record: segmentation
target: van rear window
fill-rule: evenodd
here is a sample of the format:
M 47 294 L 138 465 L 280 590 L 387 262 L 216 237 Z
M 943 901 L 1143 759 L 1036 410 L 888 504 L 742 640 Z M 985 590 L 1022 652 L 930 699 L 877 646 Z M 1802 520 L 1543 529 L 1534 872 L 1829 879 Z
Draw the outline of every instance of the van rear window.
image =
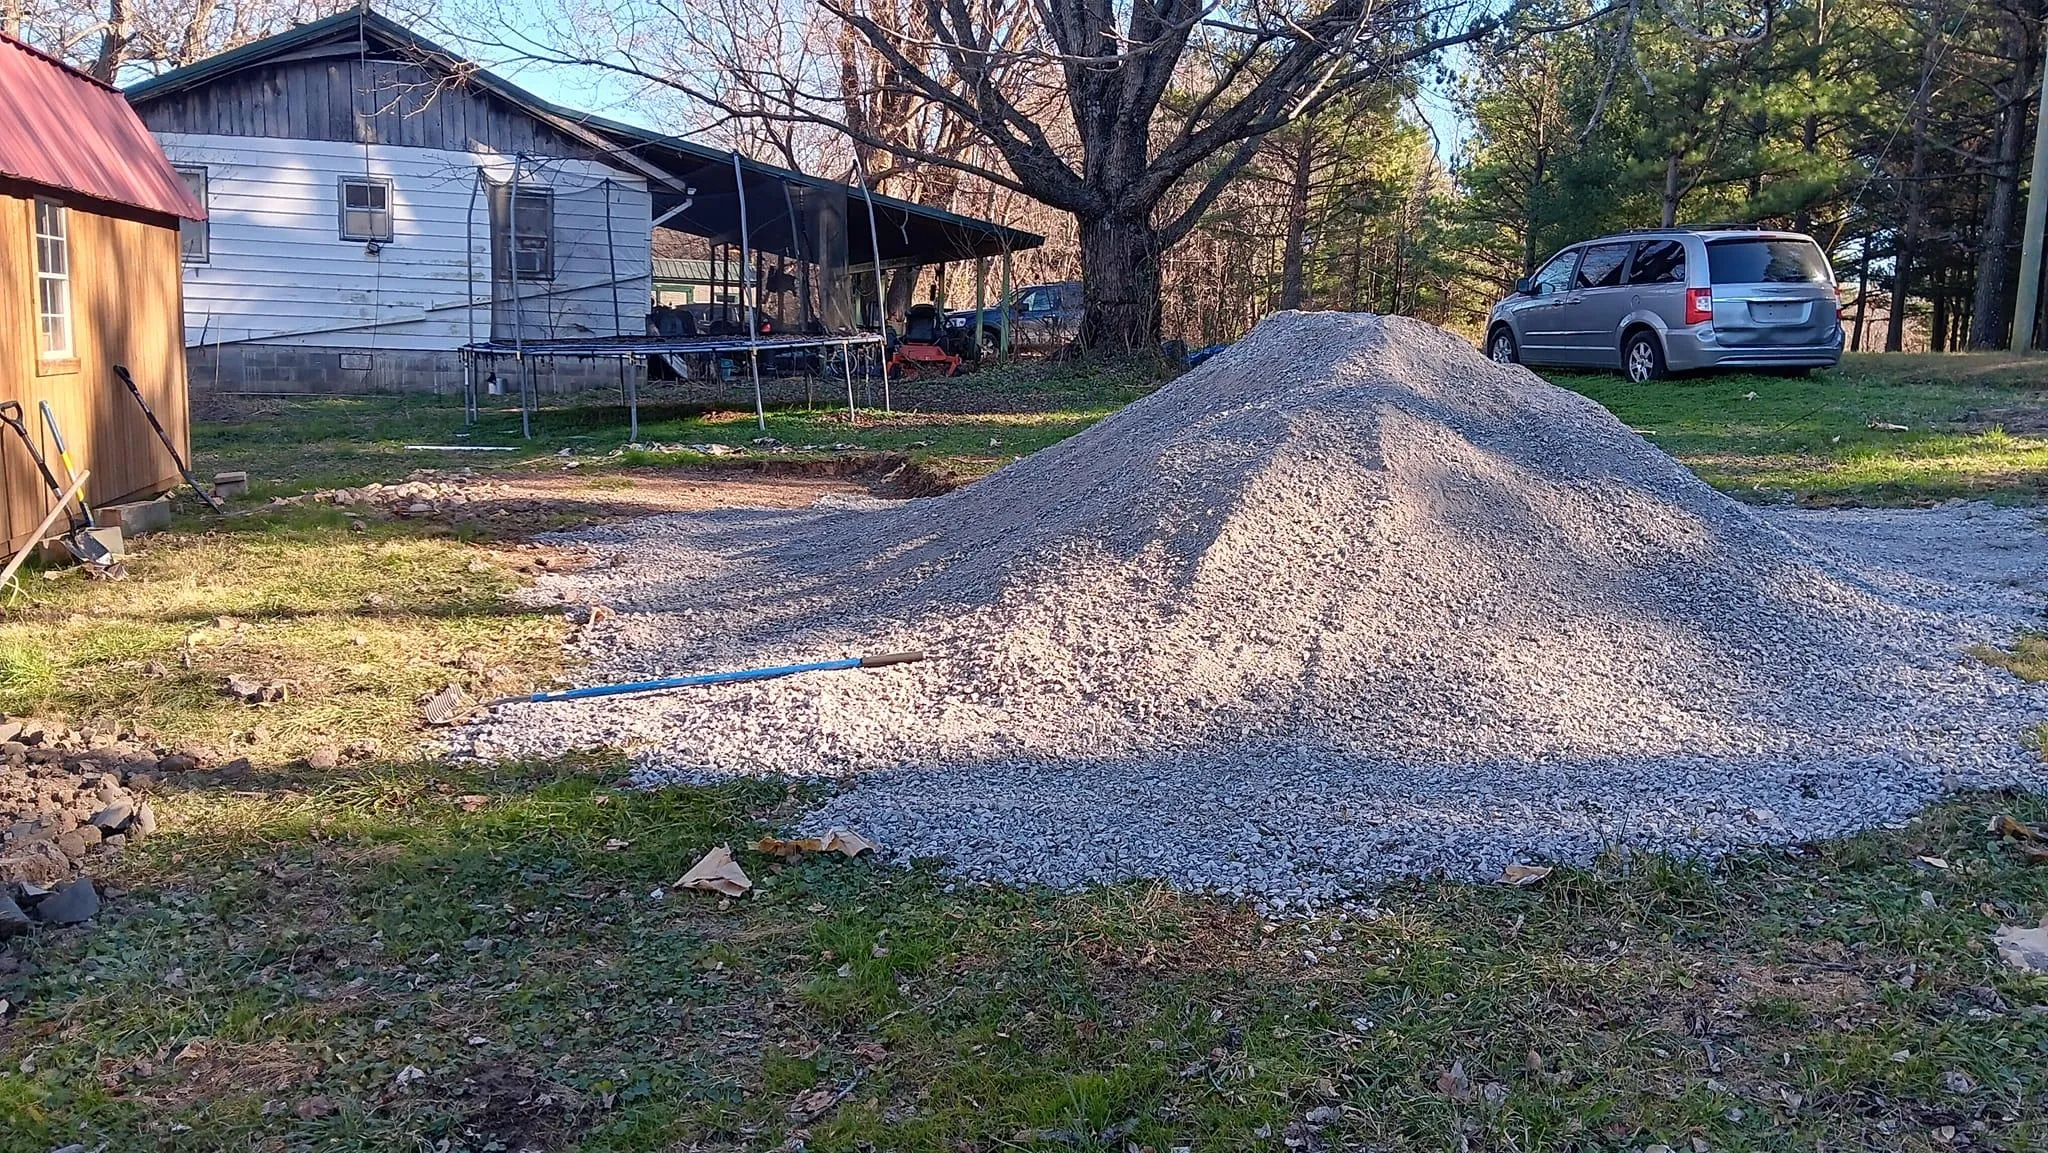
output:
M 1717 284 L 1784 283 L 1830 282 L 1831 275 L 1826 261 L 1816 244 L 1807 240 L 1767 239 L 1732 239 L 1708 242 L 1706 246 L 1711 282 Z

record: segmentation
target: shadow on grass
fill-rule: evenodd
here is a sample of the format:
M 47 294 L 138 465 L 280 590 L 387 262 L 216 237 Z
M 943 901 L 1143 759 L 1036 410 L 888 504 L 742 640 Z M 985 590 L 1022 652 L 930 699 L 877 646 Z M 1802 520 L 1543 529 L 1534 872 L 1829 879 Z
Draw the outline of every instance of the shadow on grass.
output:
M 192 1150 L 274 1141 L 366 1150 L 414 1141 L 622 1150 L 688 1145 L 771 1148 L 800 1131 L 811 1149 L 1249 1147 L 1310 1130 L 1329 1147 L 1438 1148 L 1450 1134 L 1534 1150 L 1706 1140 L 1713 1148 L 1791 1148 L 1980 1119 L 1985 1142 L 2020 1138 L 2028 1103 L 2048 1086 L 2038 988 L 1999 972 L 1978 944 L 1990 924 L 2034 912 L 2035 877 L 1979 832 L 1989 811 L 2040 819 L 2039 799 L 1970 797 L 1932 811 L 1910 829 L 1735 859 L 1716 869 L 1637 855 L 1559 871 L 1535 889 L 1411 882 L 1387 889 L 1371 915 L 1266 924 L 1246 909 L 1136 883 L 1064 895 L 960 883 L 936 873 L 827 858 L 781 863 L 741 847 L 803 803 L 770 781 L 641 793 L 617 788 L 618 760 L 580 758 L 478 771 L 428 761 L 293 778 L 269 794 L 170 795 L 168 831 L 134 860 L 130 885 L 93 931 L 37 937 L 24 954 L 43 971 L 3 980 L 20 1013 L 0 1039 L 0 1137 L 31 1149 L 79 1139 Z M 731 843 L 757 887 L 741 902 L 667 890 L 699 853 Z M 1978 1086 L 1962 1099 L 1946 1085 L 1959 1068 Z

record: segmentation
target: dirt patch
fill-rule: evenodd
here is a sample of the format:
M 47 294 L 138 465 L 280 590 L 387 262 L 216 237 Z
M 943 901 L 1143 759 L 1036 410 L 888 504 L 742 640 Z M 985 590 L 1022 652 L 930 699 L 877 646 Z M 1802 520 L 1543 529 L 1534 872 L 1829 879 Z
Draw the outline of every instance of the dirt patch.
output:
M 319 491 L 278 499 L 272 504 L 333 505 L 360 517 L 384 516 L 449 524 L 488 539 L 523 539 L 533 532 L 664 513 L 699 512 L 723 508 L 790 509 L 806 507 L 831 494 L 857 494 L 899 499 L 942 494 L 965 480 L 898 454 L 865 454 L 818 459 L 746 458 L 683 469 L 641 468 L 585 468 L 577 461 L 488 472 L 415 470 L 401 481 Z
M 593 1102 L 575 1090 L 543 1076 L 527 1067 L 499 1064 L 479 1064 L 464 1074 L 458 1094 L 469 1104 L 462 1134 L 481 1148 L 512 1151 L 549 1150 L 562 1147 L 581 1126 L 581 1119 L 590 1112 Z
M 2018 406 L 2004 408 L 1973 410 L 1958 417 L 1955 423 L 1962 431 L 1981 432 L 1998 429 L 2012 435 L 2033 435 L 2048 434 L 2048 410 L 2038 406 Z

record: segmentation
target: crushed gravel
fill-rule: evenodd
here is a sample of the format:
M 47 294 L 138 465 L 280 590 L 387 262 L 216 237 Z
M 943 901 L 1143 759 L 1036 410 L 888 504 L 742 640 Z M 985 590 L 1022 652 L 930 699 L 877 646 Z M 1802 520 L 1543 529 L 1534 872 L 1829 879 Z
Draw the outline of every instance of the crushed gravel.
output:
M 575 641 L 587 682 L 923 648 L 928 663 L 603 701 L 501 707 L 462 734 L 467 750 L 487 758 L 624 747 L 647 785 L 743 773 L 846 779 L 807 824 L 856 828 L 900 859 L 938 858 L 963 875 L 1067 886 L 1148 877 L 1279 905 L 1327 902 L 1397 875 L 1492 879 L 1510 862 L 1584 861 L 1617 844 L 1711 857 L 1738 846 L 1802 841 L 1898 821 L 1951 788 L 2048 784 L 2024 737 L 2048 712 L 2048 693 L 1965 655 L 2036 622 L 2048 553 L 2032 514 L 1968 504 L 1920 512 L 1755 510 L 1720 495 L 1586 398 L 1486 360 L 1461 339 L 1415 320 L 1283 313 L 1207 364 L 1080 434 L 953 494 L 903 503 L 837 498 L 803 510 L 733 510 L 632 520 L 571 536 L 614 563 L 543 580 L 535 595 L 608 608 Z

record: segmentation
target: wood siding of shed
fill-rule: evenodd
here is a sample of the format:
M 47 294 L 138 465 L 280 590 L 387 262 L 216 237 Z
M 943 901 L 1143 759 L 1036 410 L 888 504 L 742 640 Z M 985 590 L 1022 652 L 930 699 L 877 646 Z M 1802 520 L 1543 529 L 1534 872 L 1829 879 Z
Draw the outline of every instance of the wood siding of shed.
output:
M 188 90 L 140 99 L 136 108 L 145 124 L 157 134 L 263 137 L 586 159 L 602 159 L 598 152 L 501 98 L 417 63 L 347 54 L 255 65 Z
M 77 463 L 92 472 L 87 494 L 96 506 L 157 495 L 178 483 L 178 471 L 133 400 L 112 374 L 113 364 L 126 364 L 182 453 L 189 459 L 189 427 L 184 350 L 178 231 L 168 219 L 159 223 L 106 215 L 74 200 L 68 206 L 76 371 L 38 375 L 34 276 L 33 198 L 26 189 L 0 189 L 0 399 L 20 402 L 28 427 L 61 479 L 62 469 L 38 411 L 38 401 L 49 400 Z M 54 499 L 13 432 L 0 430 L 0 531 L 10 552 L 24 545 Z

